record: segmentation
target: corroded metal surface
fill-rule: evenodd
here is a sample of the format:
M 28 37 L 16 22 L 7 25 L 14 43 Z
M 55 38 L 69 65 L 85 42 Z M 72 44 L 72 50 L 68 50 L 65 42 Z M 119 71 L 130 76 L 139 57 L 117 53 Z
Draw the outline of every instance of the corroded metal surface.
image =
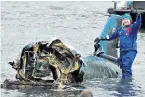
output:
M 59 39 L 55 38 L 57 39 L 52 39 L 49 41 L 34 43 L 33 45 L 28 45 L 23 48 L 22 53 L 20 57 L 16 62 L 10 62 L 10 64 L 17 72 L 16 77 L 19 81 L 28 82 L 26 83 L 33 82 L 48 81 L 52 80 L 57 82 L 55 83 L 64 84 L 75 83 L 82 82 L 82 80 L 78 80 L 79 77 L 82 77 L 81 79 L 83 79 L 83 76 L 79 76 L 79 70 L 82 64 L 80 59 L 81 55 L 77 53 L 77 51 L 73 49 L 59 40 Z M 19 84 L 21 84 L 20 82 Z

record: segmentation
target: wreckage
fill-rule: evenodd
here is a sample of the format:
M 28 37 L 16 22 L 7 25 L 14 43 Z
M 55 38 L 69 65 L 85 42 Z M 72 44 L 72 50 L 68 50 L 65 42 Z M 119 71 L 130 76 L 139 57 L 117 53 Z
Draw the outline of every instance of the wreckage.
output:
M 121 71 L 116 61 L 117 53 L 117 48 L 118 40 L 110 41 L 101 41 L 95 42 L 94 46 L 95 48 L 94 55 L 86 56 L 82 57 L 74 48 L 66 44 L 59 39 L 55 38 L 54 38 L 49 41 L 44 41 L 38 42 L 31 44 L 28 45 L 23 48 L 21 55 L 16 62 L 9 62 L 9 63 L 17 72 L 16 77 L 17 81 L 11 81 L 6 79 L 2 85 L 0 86 L 3 88 L 20 88 L 21 86 L 26 87 L 39 86 L 43 87 L 52 88 L 56 86 L 62 88 L 62 85 L 69 85 L 75 83 L 81 83 L 83 80 L 95 78 L 102 78 L 106 77 L 113 78 L 113 77 L 117 78 L 121 73 Z M 100 36 L 104 36 L 110 33 L 119 26 L 121 25 L 121 19 L 119 15 L 111 15 L 108 19 L 108 20 L 101 33 Z
M 79 71 L 80 68 L 83 64 L 82 60 L 80 59 L 81 55 L 76 52 L 73 48 L 63 43 L 62 43 L 60 39 L 52 39 L 49 41 L 44 41 L 36 43 L 35 43 L 32 45 L 28 45 L 23 48 L 22 53 L 20 57 L 16 62 L 9 62 L 10 66 L 11 64 L 13 69 L 14 68 L 17 71 L 16 78 L 18 81 L 25 82 L 54 82 L 62 84 L 79 83 L 83 81 L 83 73 Z

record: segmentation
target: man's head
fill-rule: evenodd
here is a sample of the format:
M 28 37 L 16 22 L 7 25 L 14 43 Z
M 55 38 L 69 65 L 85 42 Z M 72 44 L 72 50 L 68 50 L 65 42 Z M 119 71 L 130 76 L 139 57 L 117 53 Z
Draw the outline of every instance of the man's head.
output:
M 131 24 L 132 20 L 131 16 L 130 15 L 126 13 L 127 14 L 122 15 L 122 24 L 123 26 L 127 26 Z

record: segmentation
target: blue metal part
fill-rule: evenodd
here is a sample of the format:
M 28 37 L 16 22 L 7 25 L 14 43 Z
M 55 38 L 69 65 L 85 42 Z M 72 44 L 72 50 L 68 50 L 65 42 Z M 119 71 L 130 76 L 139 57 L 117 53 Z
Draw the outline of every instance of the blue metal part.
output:
M 121 16 L 120 15 L 112 14 L 108 19 L 101 33 L 100 32 L 100 37 L 105 37 L 110 34 L 114 32 L 120 25 L 121 27 L 122 22 L 121 21 Z M 100 42 L 95 44 L 95 47 L 98 47 L 99 44 L 99 49 L 101 49 L 100 53 L 101 52 L 103 52 L 105 54 L 110 55 L 114 57 L 117 57 L 117 53 L 116 46 L 118 42 L 118 39 L 114 39 L 116 40 L 108 41 L 100 41 Z

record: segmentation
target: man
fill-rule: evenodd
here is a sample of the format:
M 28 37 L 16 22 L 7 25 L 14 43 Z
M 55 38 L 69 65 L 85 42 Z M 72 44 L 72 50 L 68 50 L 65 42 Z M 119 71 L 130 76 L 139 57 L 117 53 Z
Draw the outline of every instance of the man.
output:
M 115 32 L 108 36 L 103 38 L 104 37 L 99 38 L 101 37 L 95 39 L 95 41 L 102 40 L 111 40 L 116 38 L 119 37 L 120 43 L 120 58 L 118 58 L 118 61 L 120 65 L 120 67 L 122 70 L 122 78 L 128 78 L 132 77 L 132 69 L 131 71 L 132 64 L 136 56 L 137 52 L 137 42 L 136 44 L 137 37 L 137 33 L 141 25 L 141 16 L 138 12 L 136 19 L 136 20 L 132 25 L 132 19 L 130 15 L 126 13 L 122 17 L 122 26 L 119 27 Z

